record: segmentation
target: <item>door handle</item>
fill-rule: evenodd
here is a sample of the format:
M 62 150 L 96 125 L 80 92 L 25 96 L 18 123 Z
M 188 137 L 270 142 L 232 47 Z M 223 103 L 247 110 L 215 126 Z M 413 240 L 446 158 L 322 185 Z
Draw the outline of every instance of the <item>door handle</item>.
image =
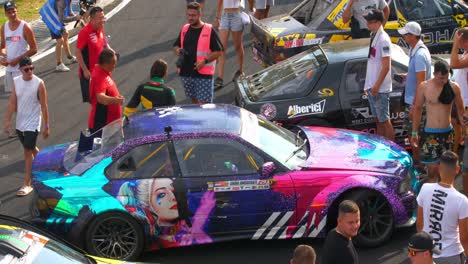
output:
M 217 200 L 216 203 L 216 207 L 218 208 L 222 208 L 220 209 L 229 207 L 231 208 L 235 208 L 239 205 L 236 203 L 228 203 L 227 201 L 221 200 Z

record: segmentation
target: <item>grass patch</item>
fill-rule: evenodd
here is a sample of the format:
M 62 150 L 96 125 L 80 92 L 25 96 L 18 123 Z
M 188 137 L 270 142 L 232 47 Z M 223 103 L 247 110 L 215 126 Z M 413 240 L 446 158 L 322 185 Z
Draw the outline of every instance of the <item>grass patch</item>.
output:
M 40 9 L 47 0 L 16 0 L 15 2 L 18 8 L 18 16 L 19 18 L 28 22 L 32 21 L 39 18 L 40 17 L 39 12 Z M 0 17 L 0 24 L 6 23 L 7 19 L 3 8 L 3 4 L 1 4 Z

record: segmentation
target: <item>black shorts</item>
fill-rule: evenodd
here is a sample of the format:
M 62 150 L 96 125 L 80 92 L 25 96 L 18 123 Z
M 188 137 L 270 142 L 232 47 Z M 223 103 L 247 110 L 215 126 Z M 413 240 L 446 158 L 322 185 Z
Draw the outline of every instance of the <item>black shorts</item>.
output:
M 51 34 L 51 38 L 54 39 L 58 39 L 62 38 L 63 34 L 66 30 L 66 29 L 67 28 L 63 27 L 62 26 L 61 31 L 59 35 L 54 34 L 56 33 L 50 32 Z
M 36 148 L 37 137 L 38 135 L 38 131 L 22 131 L 16 130 L 18 137 L 24 148 L 24 149 L 33 150 Z
M 80 82 L 82 97 L 82 101 L 85 102 L 90 103 L 89 88 L 90 83 L 89 79 L 87 79 L 83 77 L 80 78 Z

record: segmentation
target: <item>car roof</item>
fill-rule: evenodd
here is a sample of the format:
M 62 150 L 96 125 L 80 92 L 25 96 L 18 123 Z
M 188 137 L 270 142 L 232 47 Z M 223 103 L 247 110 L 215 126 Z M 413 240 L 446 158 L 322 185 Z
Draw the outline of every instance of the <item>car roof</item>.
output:
M 179 134 L 217 132 L 234 134 L 239 135 L 241 128 L 241 111 L 247 111 L 232 105 L 218 104 L 205 104 L 203 105 L 185 105 L 163 108 L 157 108 L 135 113 L 130 116 L 128 124 L 124 127 L 125 136 L 126 140 L 149 136 L 165 135 L 165 127 L 171 126 L 172 130 L 171 134 L 175 135 Z
M 342 62 L 349 60 L 356 59 L 360 59 L 367 58 L 369 50 L 369 45 L 370 41 L 369 37 L 364 39 L 348 40 L 344 41 L 328 43 L 326 44 L 322 44 L 321 47 L 326 55 L 328 60 L 330 64 Z

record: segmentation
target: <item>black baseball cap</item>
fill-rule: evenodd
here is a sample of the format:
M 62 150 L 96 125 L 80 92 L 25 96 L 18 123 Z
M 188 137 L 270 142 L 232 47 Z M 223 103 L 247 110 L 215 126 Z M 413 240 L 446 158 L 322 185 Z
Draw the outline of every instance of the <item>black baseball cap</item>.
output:
M 19 63 L 19 67 L 27 66 L 28 65 L 32 65 L 32 61 L 30 57 L 25 56 L 25 57 L 22 58 Z
M 378 9 L 372 9 L 370 12 L 365 15 L 364 16 L 365 19 L 369 21 L 370 20 L 378 20 L 376 21 L 384 22 L 384 15 L 382 11 Z
M 6 3 L 5 1 L 4 8 L 5 11 L 12 8 L 17 8 L 16 4 L 12 1 L 7 1 Z
M 436 248 L 435 247 L 433 239 L 431 235 L 425 232 L 420 232 L 415 234 L 410 237 L 408 246 L 411 250 L 412 249 L 420 251 L 424 251 L 428 250 L 434 253 L 434 254 L 438 254 L 442 253 Z

